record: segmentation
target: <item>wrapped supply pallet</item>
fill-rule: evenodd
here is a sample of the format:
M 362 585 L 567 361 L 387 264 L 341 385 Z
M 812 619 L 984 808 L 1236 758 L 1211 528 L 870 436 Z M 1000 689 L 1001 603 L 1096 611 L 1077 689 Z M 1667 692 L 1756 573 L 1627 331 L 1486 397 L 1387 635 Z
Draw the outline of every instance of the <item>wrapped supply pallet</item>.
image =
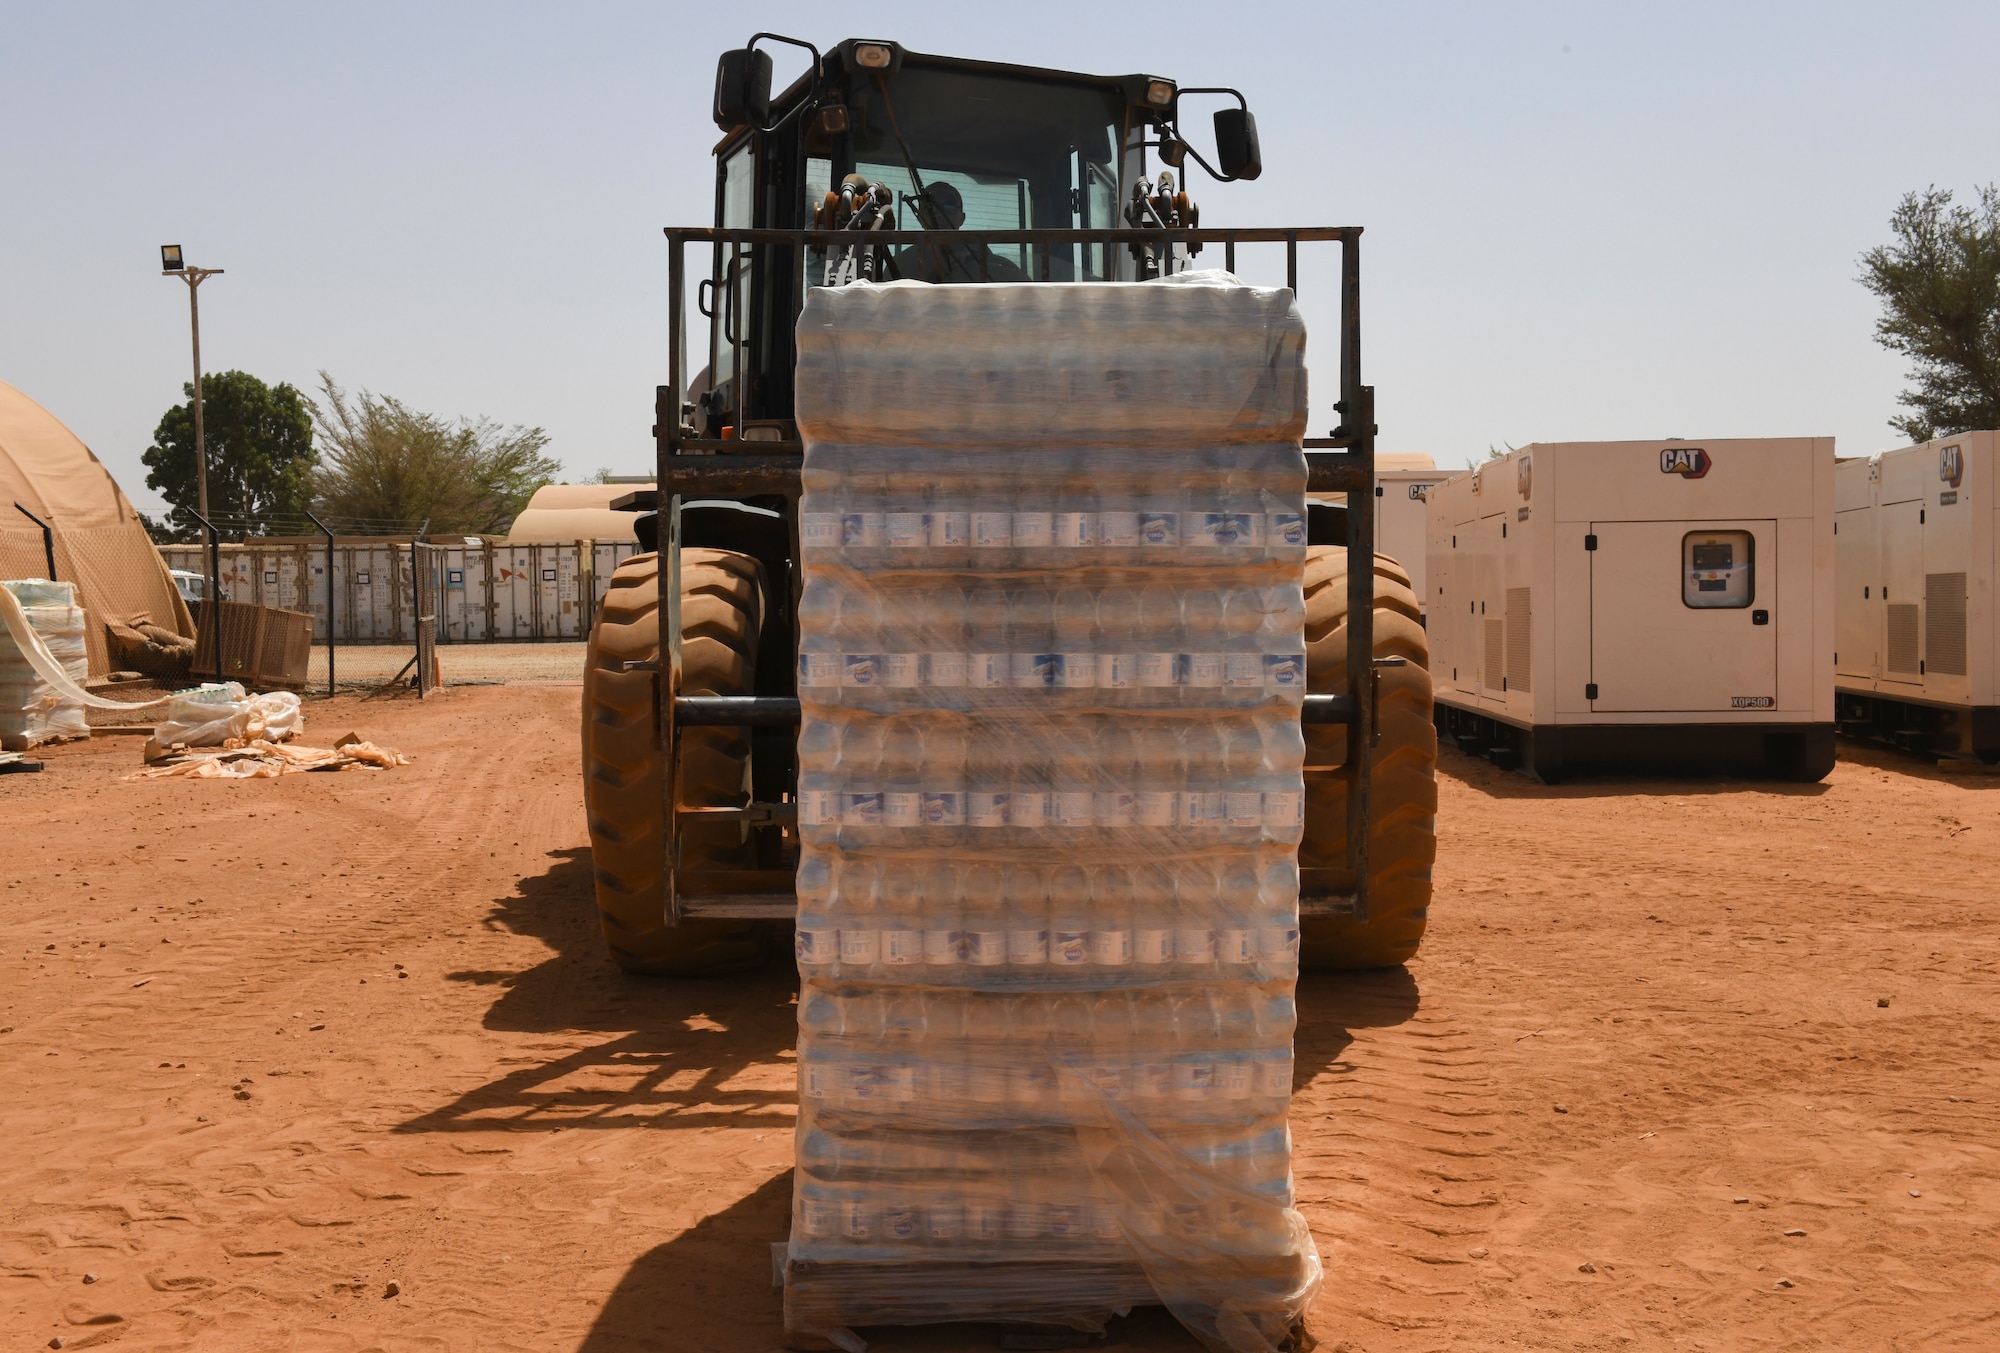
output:
M 34 670 L 12 630 L 0 626 L 0 749 L 20 751 L 51 740 L 89 736 L 84 707 L 65 699 Z M 21 613 L 49 652 L 80 688 L 87 678 L 84 613 L 77 604 L 74 584 L 33 579 L 0 582 L 18 601 Z
M 1163 1303 L 1214 1349 L 1270 1349 L 1284 1342 L 1319 1282 L 1318 1256 L 1292 1198 L 1289 1127 L 1303 784 L 1304 332 L 1292 296 L 1213 273 L 1128 284 L 859 285 L 813 291 L 800 319 L 797 406 L 805 448 L 799 814 L 800 1124 L 785 1314 L 791 1339 L 860 1348 L 853 1326 L 979 1320 L 1094 1328 L 1135 1305 Z

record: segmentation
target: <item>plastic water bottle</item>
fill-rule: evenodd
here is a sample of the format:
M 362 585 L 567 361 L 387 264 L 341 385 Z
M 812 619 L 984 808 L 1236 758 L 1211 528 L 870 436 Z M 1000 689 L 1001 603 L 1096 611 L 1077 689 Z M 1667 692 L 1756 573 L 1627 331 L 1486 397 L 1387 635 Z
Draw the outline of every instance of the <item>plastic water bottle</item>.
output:
M 1122 866 L 1112 865 L 1096 870 L 1092 878 L 1091 917 L 1091 961 L 1094 966 L 1106 969 L 1124 968 L 1133 962 L 1133 886 L 1129 871 Z
M 926 970 L 925 980 L 936 982 L 954 982 L 960 980 L 958 970 L 966 959 L 962 907 L 960 870 L 948 859 L 940 859 L 931 865 L 925 876 L 921 905 L 923 962 Z
M 1048 895 L 1052 921 L 1049 939 L 1049 956 L 1052 966 L 1060 972 L 1082 969 L 1091 963 L 1092 905 L 1093 900 L 1088 874 L 1079 865 L 1067 864 L 1055 868 L 1048 876 Z
M 1003 875 L 1003 887 L 1007 900 L 1007 954 L 1009 967 L 1020 970 L 1041 971 L 1050 962 L 1050 929 L 1047 917 L 1047 885 L 1042 871 L 1032 866 L 1008 866 Z
M 1098 683 L 1097 596 L 1090 590 L 1080 585 L 1068 585 L 1058 591 L 1054 598 L 1054 645 L 1057 660 L 1056 685 L 1070 690 L 1095 688 Z
M 1007 900 L 1001 871 L 988 862 L 970 862 L 961 877 L 963 947 L 966 961 L 976 981 L 979 971 L 993 971 L 1007 963 Z

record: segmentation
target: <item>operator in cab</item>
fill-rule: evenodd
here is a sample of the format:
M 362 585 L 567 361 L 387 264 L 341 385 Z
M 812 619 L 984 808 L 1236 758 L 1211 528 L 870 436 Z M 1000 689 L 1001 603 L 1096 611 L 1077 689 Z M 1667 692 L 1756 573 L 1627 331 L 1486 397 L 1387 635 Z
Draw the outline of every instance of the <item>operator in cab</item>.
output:
M 983 245 L 926 242 L 903 249 L 892 259 L 896 277 L 935 283 L 994 281 L 1027 281 L 1031 278 L 1018 264 L 996 255 Z M 961 192 L 949 182 L 935 182 L 924 187 L 914 210 L 924 230 L 936 232 L 957 231 L 964 226 L 966 215 Z M 986 254 L 984 271 L 981 265 L 981 252 Z

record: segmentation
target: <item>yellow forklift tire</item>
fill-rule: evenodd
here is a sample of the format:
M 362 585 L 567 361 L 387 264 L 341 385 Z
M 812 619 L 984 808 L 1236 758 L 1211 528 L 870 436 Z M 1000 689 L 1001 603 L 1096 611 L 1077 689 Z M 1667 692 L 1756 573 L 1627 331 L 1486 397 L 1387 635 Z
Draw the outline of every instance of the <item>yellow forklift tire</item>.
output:
M 764 960 L 768 927 L 759 922 L 706 919 L 666 925 L 663 907 L 666 855 L 661 743 L 656 724 L 655 684 L 664 674 L 623 670 L 624 663 L 660 658 L 659 559 L 649 553 L 631 558 L 616 569 L 589 639 L 583 692 L 582 749 L 584 792 L 599 916 L 610 956 L 626 971 L 681 976 L 721 974 L 753 968 Z M 762 569 L 750 556 L 714 549 L 682 550 L 683 694 L 744 695 L 753 693 L 754 663 L 763 611 Z M 683 801 L 690 806 L 741 806 L 749 801 L 750 742 L 744 730 L 693 727 L 682 731 L 680 779 Z M 738 822 L 695 822 L 683 829 L 682 867 L 743 868 L 753 864 L 746 828 Z
M 1314 916 L 1301 919 L 1301 964 L 1308 969 L 1330 970 L 1390 967 L 1406 962 L 1417 951 L 1426 928 L 1436 850 L 1437 752 L 1427 638 L 1406 573 L 1388 556 L 1377 554 L 1374 566 L 1374 654 L 1406 658 L 1406 666 L 1380 669 L 1379 741 L 1371 756 L 1368 918 Z M 1320 546 L 1309 550 L 1306 572 L 1308 687 L 1313 692 L 1340 693 L 1347 691 L 1347 568 L 1343 548 Z M 1347 786 L 1336 768 L 1344 763 L 1347 729 L 1338 725 L 1308 725 L 1305 824 L 1299 859 L 1303 867 L 1345 868 Z

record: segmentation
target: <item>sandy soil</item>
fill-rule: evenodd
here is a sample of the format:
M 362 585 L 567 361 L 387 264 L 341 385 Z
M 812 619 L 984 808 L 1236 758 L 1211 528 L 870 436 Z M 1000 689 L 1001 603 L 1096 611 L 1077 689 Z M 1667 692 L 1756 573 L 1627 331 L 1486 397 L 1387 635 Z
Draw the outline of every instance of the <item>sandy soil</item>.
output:
M 313 705 L 310 742 L 353 730 L 415 756 L 409 769 L 240 783 L 118 782 L 139 754 L 129 735 L 51 751 L 43 775 L 0 777 L 0 933 L 0 1351 L 44 1346 L 213 1349 L 769 1349 L 779 1342 L 768 1246 L 786 1235 L 793 1112 L 790 974 L 690 984 L 624 978 L 599 956 L 576 782 L 576 687 L 515 686 Z M 1825 786 L 1611 781 L 1549 789 L 1447 754 L 1433 935 L 1409 971 L 1303 983 L 1296 1127 L 1298 1184 L 1329 1272 L 1310 1322 L 1323 1348 L 1967 1349 L 2000 1347 L 2000 1079 L 1993 1045 L 2000 1022 L 2000 777 L 1944 774 L 1895 755 L 1850 747 Z M 1162 1318 L 1134 1317 L 1112 1346 L 1191 1349 Z M 995 1347 L 991 1336 L 901 1333 L 884 1347 Z

